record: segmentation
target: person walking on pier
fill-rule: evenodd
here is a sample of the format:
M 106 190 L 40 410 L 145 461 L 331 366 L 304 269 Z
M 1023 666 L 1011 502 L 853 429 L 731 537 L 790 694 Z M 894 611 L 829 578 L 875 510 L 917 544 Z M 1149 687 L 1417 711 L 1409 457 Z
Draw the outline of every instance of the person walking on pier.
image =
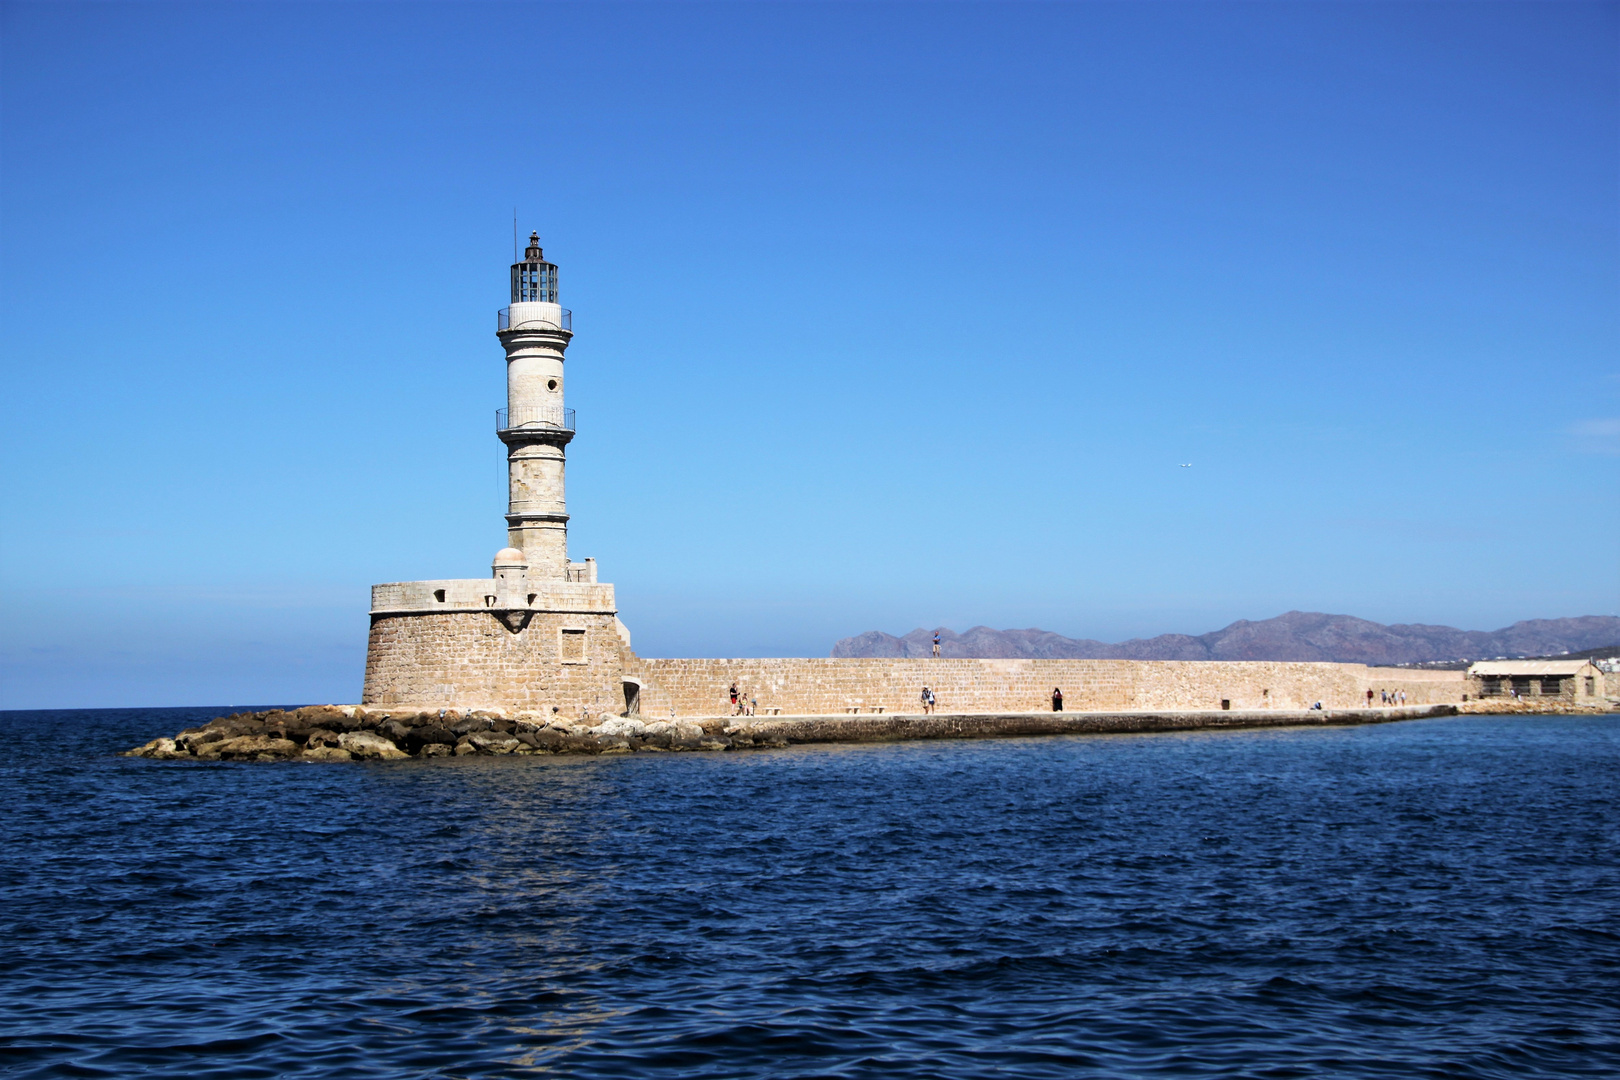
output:
M 736 715 L 738 711 L 738 705 L 739 695 L 735 680 L 733 680 L 729 689 L 730 702 L 732 710 L 732 714 Z
M 1060 688 L 1054 688 L 1051 698 L 1052 708 L 1052 712 L 1059 712 L 1063 711 L 1063 696 Z
M 924 713 L 928 714 L 932 713 L 935 701 L 934 695 L 929 687 L 924 686 L 921 692 L 921 700 Z

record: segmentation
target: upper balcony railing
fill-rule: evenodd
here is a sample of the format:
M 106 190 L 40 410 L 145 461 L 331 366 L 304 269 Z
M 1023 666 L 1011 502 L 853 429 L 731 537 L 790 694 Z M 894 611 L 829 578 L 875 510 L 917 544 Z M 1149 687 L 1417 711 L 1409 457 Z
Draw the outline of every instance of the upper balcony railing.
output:
M 572 313 L 570 309 L 559 308 L 561 322 L 534 315 L 527 316 L 515 327 L 511 325 L 510 307 L 504 307 L 498 310 L 498 332 L 514 329 L 534 328 L 539 329 L 547 328 L 564 330 L 572 332 Z
M 529 429 L 560 429 L 572 432 L 575 428 L 575 409 L 556 406 L 523 406 L 515 409 L 501 408 L 496 414 L 498 432 Z

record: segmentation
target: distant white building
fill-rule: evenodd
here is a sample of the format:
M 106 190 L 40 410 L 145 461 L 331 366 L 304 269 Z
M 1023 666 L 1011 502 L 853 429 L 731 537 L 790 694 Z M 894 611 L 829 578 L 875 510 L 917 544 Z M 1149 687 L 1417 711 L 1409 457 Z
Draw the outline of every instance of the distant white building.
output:
M 1471 692 L 1481 698 L 1516 697 L 1523 699 L 1558 699 L 1568 702 L 1599 702 L 1606 696 L 1605 674 L 1589 660 L 1581 659 L 1553 660 L 1502 660 L 1477 662 L 1467 670 Z

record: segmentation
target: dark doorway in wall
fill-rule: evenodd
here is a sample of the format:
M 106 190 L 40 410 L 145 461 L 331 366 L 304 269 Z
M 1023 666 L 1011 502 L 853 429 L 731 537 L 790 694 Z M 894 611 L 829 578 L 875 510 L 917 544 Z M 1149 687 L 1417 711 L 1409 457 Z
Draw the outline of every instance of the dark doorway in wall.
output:
M 622 682 L 625 705 L 625 716 L 635 716 L 639 715 L 641 685 L 636 680 L 626 679 Z

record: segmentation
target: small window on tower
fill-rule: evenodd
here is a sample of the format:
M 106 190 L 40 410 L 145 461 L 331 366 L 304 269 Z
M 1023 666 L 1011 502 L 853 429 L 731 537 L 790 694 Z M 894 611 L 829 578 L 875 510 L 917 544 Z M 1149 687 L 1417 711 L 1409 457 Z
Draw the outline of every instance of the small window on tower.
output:
M 554 379 L 548 381 L 548 390 L 555 391 L 558 385 L 557 381 Z
M 561 634 L 561 662 L 565 664 L 582 664 L 586 662 L 585 637 L 586 631 L 582 629 L 562 629 Z

